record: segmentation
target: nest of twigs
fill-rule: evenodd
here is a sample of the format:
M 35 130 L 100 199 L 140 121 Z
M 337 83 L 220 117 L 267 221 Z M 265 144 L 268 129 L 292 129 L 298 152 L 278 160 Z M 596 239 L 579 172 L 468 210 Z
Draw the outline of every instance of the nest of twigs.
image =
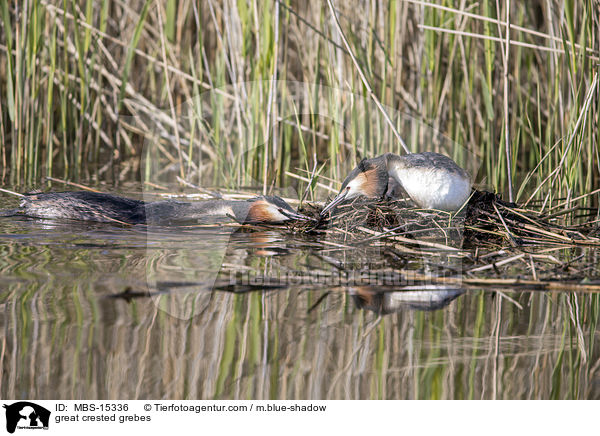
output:
M 491 248 L 508 244 L 514 247 L 519 246 L 547 244 L 588 245 L 600 245 L 597 226 L 588 226 L 585 221 L 577 223 L 576 215 L 562 212 L 545 216 L 534 210 L 521 208 L 516 204 L 503 201 L 498 194 L 475 190 L 464 209 L 456 213 L 418 209 L 412 206 L 410 201 L 398 200 L 373 200 L 362 198 L 339 206 L 331 213 L 323 217 L 319 215 L 322 207 L 309 204 L 301 209 L 301 213 L 316 218 L 315 222 L 293 223 L 293 230 L 300 233 L 326 231 L 330 233 L 338 233 L 346 239 L 372 237 L 377 234 L 383 239 L 400 235 L 418 240 L 461 239 L 464 248 L 487 246 Z

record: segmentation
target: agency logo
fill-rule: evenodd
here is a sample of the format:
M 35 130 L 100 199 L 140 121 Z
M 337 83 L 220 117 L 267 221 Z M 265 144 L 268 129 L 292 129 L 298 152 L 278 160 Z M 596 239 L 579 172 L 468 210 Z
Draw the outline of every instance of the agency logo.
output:
M 2 405 L 6 410 L 6 428 L 9 433 L 14 433 L 16 429 L 48 429 L 50 416 L 51 412 L 43 407 L 31 402 L 22 401 L 7 405 Z

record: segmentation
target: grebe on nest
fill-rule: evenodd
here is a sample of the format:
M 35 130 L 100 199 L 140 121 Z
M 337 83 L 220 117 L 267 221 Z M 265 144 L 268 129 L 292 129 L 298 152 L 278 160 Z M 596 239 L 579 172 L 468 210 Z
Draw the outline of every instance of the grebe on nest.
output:
M 458 211 L 471 195 L 471 182 L 468 173 L 447 156 L 432 152 L 414 153 L 401 156 L 389 153 L 370 159 L 364 159 L 346 178 L 338 195 L 321 211 L 322 216 L 342 201 L 351 199 L 361 195 L 371 198 L 383 198 L 385 194 L 391 195 L 397 183 L 420 208 L 448 211 Z
M 216 217 L 230 217 L 241 223 L 265 223 L 278 224 L 290 220 L 306 220 L 311 219 L 296 212 L 282 198 L 274 196 L 260 196 L 246 201 L 224 200 L 211 200 L 195 202 L 183 202 L 170 200 L 147 202 L 108 194 L 83 191 L 75 192 L 56 192 L 29 194 L 23 195 L 20 207 L 10 212 L 36 218 L 63 219 L 134 224 L 167 224 L 180 222 L 201 221 Z

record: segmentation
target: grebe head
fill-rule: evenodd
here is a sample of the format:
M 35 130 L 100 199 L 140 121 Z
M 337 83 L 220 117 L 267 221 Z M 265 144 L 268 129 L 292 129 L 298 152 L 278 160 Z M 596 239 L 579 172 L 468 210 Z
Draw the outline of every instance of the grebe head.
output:
M 337 196 L 328 204 L 324 208 L 320 213 L 323 215 L 340 203 L 362 195 L 371 198 L 382 198 L 387 189 L 389 176 L 387 169 L 387 155 L 383 155 L 378 157 L 370 159 L 363 159 L 350 173 L 343 182 L 341 189 Z
M 275 196 L 261 196 L 249 200 L 245 202 L 237 202 L 233 209 L 235 215 L 238 220 L 247 223 L 281 223 L 290 220 L 311 220 L 312 218 L 301 214 L 295 211 L 286 201 L 279 197 Z

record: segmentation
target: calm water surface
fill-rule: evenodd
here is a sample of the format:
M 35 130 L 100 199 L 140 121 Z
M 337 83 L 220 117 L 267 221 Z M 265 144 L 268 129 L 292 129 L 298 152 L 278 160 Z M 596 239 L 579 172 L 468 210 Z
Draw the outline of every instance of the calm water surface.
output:
M 5 398 L 72 399 L 164 398 L 185 399 L 459 399 L 600 398 L 599 294 L 567 292 L 554 293 L 520 290 L 434 288 L 424 291 L 414 287 L 395 292 L 393 286 L 381 287 L 375 282 L 339 282 L 340 271 L 351 270 L 364 274 L 367 265 L 386 265 L 386 257 L 375 246 L 350 249 L 338 243 L 320 244 L 315 237 L 293 234 L 285 229 L 240 229 L 230 226 L 172 228 L 133 227 L 0 217 L 0 324 L 3 334 L 0 350 L 1 396 Z M 426 262 L 407 261 L 406 267 L 421 270 L 456 269 L 451 261 L 442 258 Z

